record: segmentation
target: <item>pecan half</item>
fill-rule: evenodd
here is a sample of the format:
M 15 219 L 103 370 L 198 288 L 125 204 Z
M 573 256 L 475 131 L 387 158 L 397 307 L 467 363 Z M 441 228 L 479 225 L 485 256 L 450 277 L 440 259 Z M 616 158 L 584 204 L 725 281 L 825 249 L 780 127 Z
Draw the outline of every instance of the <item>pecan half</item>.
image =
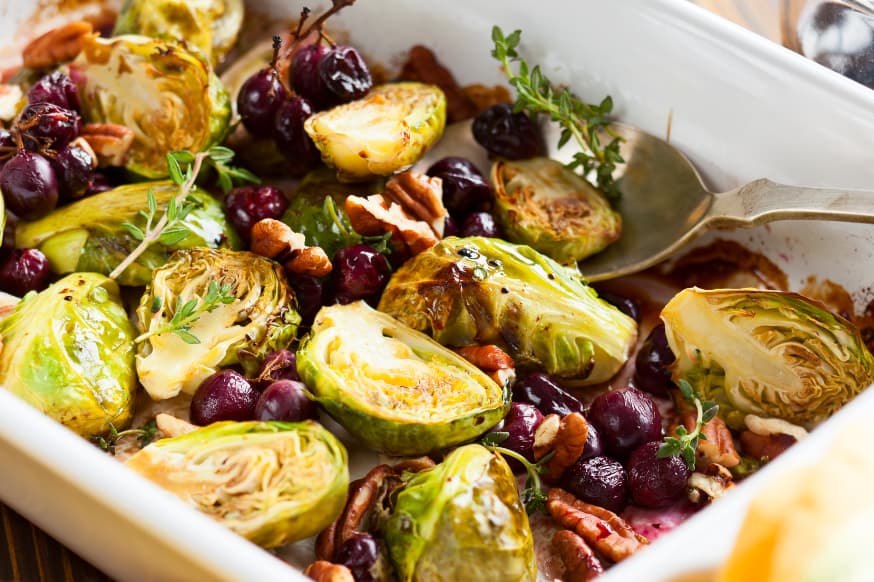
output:
M 693 472 L 688 481 L 688 499 L 694 503 L 709 502 L 722 496 L 729 490 L 734 487 L 733 477 L 730 471 L 725 467 L 716 463 L 710 464 L 705 472 Z
M 107 123 L 88 123 L 83 126 L 80 132 L 80 137 L 88 142 L 96 156 L 99 166 L 122 166 L 126 161 L 128 153 L 133 145 L 135 134 L 130 128 L 119 124 Z
M 481 113 L 493 105 L 500 103 L 512 103 L 513 99 L 507 88 L 503 85 L 487 86 L 480 84 L 474 84 L 463 87 L 463 90 L 466 95 L 475 105 L 477 114 Z
M 544 480 L 548 482 L 555 482 L 561 477 L 562 473 L 576 462 L 583 452 L 588 434 L 588 424 L 582 414 L 575 412 L 559 419 L 556 427 L 557 415 L 548 415 L 535 432 L 534 453 L 536 459 L 540 459 L 550 452 L 555 452 L 545 466 Z
M 156 427 L 161 434 L 168 438 L 184 435 L 198 429 L 199 427 L 191 423 L 167 413 L 158 413 L 155 418 Z
M 635 532 L 623 519 L 606 509 L 586 503 L 577 499 L 571 494 L 559 488 L 553 488 L 548 492 L 547 511 L 561 526 L 578 534 L 602 554 L 614 562 L 620 561 L 633 554 L 649 543 L 647 539 Z
M 552 543 L 565 568 L 563 577 L 564 582 L 587 582 L 604 573 L 604 567 L 586 542 L 577 533 L 567 530 L 558 530 L 552 538 Z
M 427 223 L 437 237 L 442 237 L 444 229 L 444 224 L 447 211 L 442 201 L 442 179 L 406 171 L 393 176 L 386 184 L 382 196 L 389 201 L 399 204 L 404 211 L 413 218 Z
M 356 582 L 352 573 L 346 566 L 332 563 L 328 561 L 319 560 L 309 565 L 305 570 L 304 574 L 316 582 Z
M 556 414 L 549 414 L 543 418 L 543 420 L 535 431 L 533 449 L 535 460 L 539 460 L 553 450 L 561 422 L 561 418 Z
M 740 456 L 735 447 L 732 435 L 725 423 L 720 417 L 716 416 L 703 425 L 701 432 L 706 438 L 699 440 L 696 452 L 696 465 L 703 468 L 712 463 L 716 463 L 726 467 L 735 467 L 740 461 Z M 689 432 L 693 431 L 697 422 L 697 411 L 685 409 L 682 414 L 682 423 Z
M 500 386 L 505 386 L 515 381 L 515 364 L 511 356 L 495 345 L 485 345 L 483 346 L 467 346 L 455 349 L 457 353 L 489 375 Z
M 447 119 L 450 124 L 474 117 L 478 112 L 476 105 L 457 83 L 450 71 L 438 62 L 433 52 L 424 46 L 416 45 L 411 48 L 406 62 L 403 66 L 400 75 L 400 80 L 413 81 L 436 85 L 441 89 L 446 97 L 447 105 Z
M 311 247 L 306 245 L 304 235 L 296 232 L 283 222 L 273 219 L 262 219 L 253 225 L 251 232 L 251 251 L 262 256 L 281 262 L 289 273 L 300 275 L 307 275 L 317 277 L 328 275 L 332 270 L 332 263 L 322 248 L 317 246 Z
M 53 29 L 34 39 L 25 46 L 22 53 L 22 59 L 25 67 L 36 69 L 50 68 L 71 60 L 81 52 L 84 38 L 93 32 L 93 27 L 91 23 L 84 21 L 75 21 Z
M 741 447 L 745 455 L 758 459 L 765 460 L 773 460 L 796 442 L 795 438 L 789 435 L 781 434 L 760 435 L 748 430 L 740 432 L 740 439 Z

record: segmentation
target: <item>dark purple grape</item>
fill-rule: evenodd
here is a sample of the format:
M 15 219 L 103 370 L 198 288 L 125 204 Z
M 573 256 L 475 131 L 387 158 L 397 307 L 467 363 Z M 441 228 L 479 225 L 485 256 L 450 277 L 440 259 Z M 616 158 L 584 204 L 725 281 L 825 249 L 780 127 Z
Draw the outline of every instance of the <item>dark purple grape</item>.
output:
M 29 147 L 35 145 L 27 137 L 45 147 L 49 147 L 56 151 L 61 149 L 78 136 L 81 123 L 79 115 L 74 111 L 51 103 L 41 102 L 28 105 L 20 115 L 17 125 L 25 139 L 25 145 Z
M 89 152 L 75 144 L 71 144 L 60 151 L 52 161 L 52 165 L 59 182 L 59 194 L 68 199 L 76 199 L 84 196 L 90 187 L 96 161 Z
M 273 131 L 275 114 L 279 107 L 287 98 L 287 93 L 273 68 L 265 68 L 260 70 L 246 80 L 239 91 L 237 99 L 237 107 L 242 123 L 251 134 L 258 137 L 270 137 Z
M 261 421 L 274 420 L 292 422 L 297 422 L 318 417 L 316 403 L 306 396 L 306 387 L 302 382 L 291 380 L 279 380 L 269 385 L 260 396 L 255 407 L 254 418 Z
M 460 235 L 464 237 L 475 236 L 498 238 L 501 236 L 501 231 L 492 214 L 485 212 L 474 212 L 465 219 L 460 230 Z
M 535 431 L 543 420 L 543 416 L 537 408 L 527 403 L 513 402 L 509 411 L 505 418 L 488 432 L 506 432 L 510 434 L 507 439 L 499 443 L 501 447 L 515 451 L 534 463 L 533 443 Z M 523 470 L 521 464 L 517 463 L 514 464 L 512 459 L 508 459 L 515 470 Z
M 40 291 L 48 286 L 49 280 L 51 275 L 47 258 L 42 252 L 36 249 L 16 249 L 9 254 L 0 266 L 0 289 L 9 293 L 20 297 L 30 291 Z
M 88 196 L 96 194 L 110 190 L 114 188 L 114 186 L 108 177 L 104 174 L 100 172 L 94 172 L 90 183 L 85 195 Z
M 680 457 L 674 456 L 659 458 L 657 454 L 663 441 L 651 441 L 640 446 L 631 455 L 627 463 L 629 486 L 633 501 L 638 505 L 651 508 L 663 507 L 679 499 L 685 494 L 688 480 L 692 472 Z
M 449 212 L 458 215 L 462 215 L 481 206 L 492 198 L 492 189 L 488 182 L 475 166 L 467 159 L 460 157 L 446 157 L 433 164 L 427 171 L 427 175 L 442 178 L 442 199 Z
M 389 263 L 385 256 L 366 244 L 357 244 L 340 250 L 334 255 L 332 277 L 335 302 L 347 304 L 360 299 L 372 299 L 379 294 L 387 283 L 391 272 Z
M 325 85 L 321 79 L 319 66 L 324 56 L 330 51 L 329 47 L 319 43 L 313 43 L 297 50 L 292 57 L 291 76 L 292 85 L 296 93 L 310 101 L 316 109 L 322 109 L 330 105 L 335 98 Z
M 639 323 L 640 321 L 640 308 L 638 304 L 634 299 L 615 293 L 608 291 L 604 291 L 598 290 L 598 296 L 605 301 L 609 303 L 634 320 Z
M 671 350 L 666 338 L 665 327 L 663 322 L 654 328 L 642 345 L 635 358 L 635 369 L 633 379 L 635 386 L 654 395 L 668 397 L 670 388 L 674 386 L 667 366 L 675 361 L 675 356 Z
M 288 205 L 288 200 L 277 187 L 265 185 L 246 185 L 235 188 L 229 192 L 225 199 L 225 208 L 229 220 L 239 234 L 246 240 L 250 239 L 252 226 L 257 222 L 265 218 L 278 219 L 282 216 Z
M 254 418 L 255 410 L 260 394 L 244 377 L 234 370 L 223 370 L 213 374 L 202 382 L 193 396 L 190 406 L 190 417 L 192 423 L 203 426 L 219 421 L 229 420 L 238 421 L 250 420 Z
M 525 113 L 519 112 L 514 113 L 511 105 L 506 103 L 499 103 L 491 106 L 476 117 L 473 122 L 472 130 L 475 140 L 493 155 L 513 160 L 531 158 L 542 154 L 542 139 L 538 128 Z
M 325 302 L 325 295 L 326 279 L 303 275 L 295 275 L 288 278 L 295 295 L 298 305 L 298 309 L 304 324 L 308 324 L 312 322 L 316 314 Z
M 67 75 L 60 71 L 55 71 L 39 79 L 30 89 L 28 93 L 28 103 L 36 103 L 43 102 L 79 112 L 80 108 L 80 103 L 77 84 Z
M 585 459 L 581 459 L 564 472 L 560 480 L 560 486 L 582 501 L 596 505 L 617 513 L 621 512 L 627 504 L 628 487 L 626 469 L 617 461 L 607 456 L 597 456 Z
M 271 353 L 265 358 L 260 367 L 253 385 L 260 390 L 266 389 L 271 383 L 281 380 L 288 380 L 301 381 L 296 366 L 296 354 L 290 350 L 282 349 Z
M 593 457 L 604 455 L 604 450 L 600 434 L 597 429 L 593 424 L 589 423 L 588 428 L 587 437 L 584 450 L 579 459 L 587 459 Z
M 380 544 L 372 535 L 362 532 L 357 532 L 352 534 L 350 538 L 344 542 L 337 552 L 337 562 L 347 567 L 352 573 L 355 582 L 376 582 L 380 580 L 377 563 L 380 557 Z
M 321 59 L 319 63 L 319 76 L 325 88 L 342 102 L 348 102 L 365 96 L 373 85 L 371 73 L 366 63 L 357 50 L 353 47 L 338 45 L 329 50 Z
M 20 150 L 0 169 L 0 187 L 7 207 L 18 216 L 26 220 L 35 220 L 46 215 L 56 207 L 58 200 L 58 180 L 50 162 L 40 154 Z
M 304 129 L 304 122 L 313 114 L 314 110 L 310 102 L 301 97 L 292 97 L 281 104 L 276 112 L 273 136 L 279 150 L 292 165 L 292 174 L 303 174 L 317 164 L 321 155 L 312 140 Z
M 459 232 L 458 227 L 455 221 L 451 216 L 447 214 L 445 218 L 444 225 L 444 230 L 443 237 L 458 236 Z
M 661 415 L 653 400 L 646 394 L 633 387 L 609 391 L 600 395 L 592 402 L 587 414 L 587 420 L 596 426 L 608 454 L 618 459 L 624 459 L 636 448 L 646 442 L 660 438 L 662 432 Z
M 538 372 L 529 375 L 517 381 L 513 388 L 513 400 L 529 403 L 538 408 L 544 415 L 553 414 L 564 416 L 573 412 L 583 413 L 585 408 L 580 400 L 560 387 L 548 374 Z

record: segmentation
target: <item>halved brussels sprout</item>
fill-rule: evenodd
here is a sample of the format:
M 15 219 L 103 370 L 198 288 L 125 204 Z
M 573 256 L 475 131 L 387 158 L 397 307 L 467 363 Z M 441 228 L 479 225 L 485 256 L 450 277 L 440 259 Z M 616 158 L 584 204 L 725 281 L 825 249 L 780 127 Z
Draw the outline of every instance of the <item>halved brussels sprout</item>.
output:
M 479 445 L 467 445 L 452 451 L 438 466 L 413 476 L 397 497 L 395 507 L 386 525 L 385 539 L 389 553 L 401 581 L 444 581 L 467 580 L 506 582 L 536 580 L 536 564 L 533 546 L 533 538 L 526 512 L 520 500 L 515 477 L 504 459 Z
M 564 267 L 529 247 L 483 237 L 460 238 L 448 237 L 430 249 L 412 258 L 393 274 L 378 307 L 413 328 L 429 334 L 443 345 L 462 346 L 478 343 L 497 345 L 509 353 L 519 367 L 534 366 L 560 377 L 579 380 L 582 385 L 604 382 L 613 376 L 627 360 L 638 335 L 635 321 L 598 297 L 596 292 L 586 285 L 578 271 Z
M 297 365 L 300 376 L 311 389 L 319 403 L 345 428 L 371 448 L 392 455 L 419 455 L 467 441 L 484 433 L 503 418 L 509 408 L 509 392 L 467 361 L 420 333 L 359 301 L 348 305 L 335 305 L 322 308 L 317 315 L 310 334 L 303 342 L 297 353 Z
M 171 198 L 178 194 L 178 186 L 168 180 L 125 185 L 78 201 L 54 211 L 45 217 L 34 222 L 19 222 L 16 231 L 16 246 L 20 248 L 38 248 L 47 256 L 53 273 L 64 274 L 76 271 L 109 274 L 139 244 L 122 225 L 127 222 L 145 228 L 145 219 L 139 211 L 148 208 L 148 191 L 153 191 L 159 216 L 165 212 Z M 205 192 L 195 188 L 188 197 L 198 205 L 180 223 L 192 234 L 170 246 L 155 242 L 117 278 L 121 285 L 143 286 L 151 280 L 153 270 L 165 264 L 172 252 L 178 249 L 201 246 L 238 248 L 241 244 L 233 228 L 228 224 L 220 203 Z
M 779 418 L 810 429 L 827 418 L 874 381 L 874 356 L 867 350 L 858 330 L 849 322 L 831 313 L 821 305 L 795 293 L 757 290 L 706 290 L 691 288 L 678 293 L 665 307 L 661 315 L 665 323 L 668 342 L 677 359 L 672 366 L 673 379 L 686 378 L 703 398 L 715 400 L 720 406 L 719 413 L 731 427 L 739 429 L 744 426 L 743 417 L 747 414 Z
M 105 122 L 123 125 L 134 131 L 134 140 L 125 168 L 147 178 L 159 178 L 168 176 L 166 153 L 177 150 L 202 151 L 221 142 L 227 132 L 230 115 L 229 97 L 209 64 L 177 43 L 134 35 L 125 35 L 109 39 L 85 37 L 82 51 L 70 67 L 78 82 L 83 116 L 88 122 Z
M 295 336 L 300 319 L 293 294 L 288 289 L 284 272 L 279 264 L 252 253 L 221 249 L 193 248 L 177 251 L 166 265 L 155 270 L 137 310 L 138 330 L 143 336 L 136 358 L 136 369 L 141 383 L 154 401 L 170 398 L 182 392 L 193 393 L 202 381 L 221 367 L 240 364 L 251 377 L 267 353 L 288 347 Z M 227 286 L 233 300 L 227 303 L 217 302 L 212 310 L 201 313 L 182 335 L 165 329 L 172 325 L 174 315 L 192 300 L 202 307 L 212 284 L 218 289 Z
M 243 0 L 126 0 L 118 16 L 113 35 L 135 34 L 144 36 L 183 40 L 190 46 L 195 47 L 208 57 L 212 65 L 216 65 L 233 46 L 236 40 L 243 22 L 244 10 Z
M 127 460 L 126 465 L 244 537 L 264 547 L 275 547 L 310 537 L 326 527 L 339 515 L 345 504 L 349 480 L 346 449 L 334 436 L 313 420 L 296 423 L 276 422 L 227 422 L 215 423 L 178 437 L 160 440 L 142 449 Z
M 384 183 L 382 179 L 354 184 L 338 182 L 335 171 L 322 166 L 306 175 L 290 199 L 289 205 L 281 220 L 305 236 L 307 245 L 322 247 L 330 258 L 341 248 L 361 242 L 361 237 L 353 229 L 345 211 L 345 200 L 350 195 L 365 196 L 382 192 Z
M 377 86 L 364 98 L 312 115 L 305 123 L 305 129 L 321 152 L 323 161 L 336 169 L 339 178 L 347 181 L 364 180 L 376 175 L 389 175 L 412 166 L 442 135 L 446 118 L 446 97 L 437 86 L 411 82 L 404 82 Z
M 92 273 L 75 273 L 61 279 L 40 293 L 28 293 L 9 315 L 0 321 L 3 348 L 0 354 L 0 385 L 80 435 L 88 437 L 105 433 L 113 426 L 120 429 L 130 421 L 135 387 L 133 329 L 121 301 L 117 284 L 103 275 Z
M 621 231 L 621 216 L 613 210 L 605 197 L 578 174 L 556 161 L 542 157 L 515 161 L 499 160 L 492 165 L 491 179 L 495 194 L 495 216 L 512 242 L 528 245 L 561 263 L 577 262 L 600 251 L 619 238 Z

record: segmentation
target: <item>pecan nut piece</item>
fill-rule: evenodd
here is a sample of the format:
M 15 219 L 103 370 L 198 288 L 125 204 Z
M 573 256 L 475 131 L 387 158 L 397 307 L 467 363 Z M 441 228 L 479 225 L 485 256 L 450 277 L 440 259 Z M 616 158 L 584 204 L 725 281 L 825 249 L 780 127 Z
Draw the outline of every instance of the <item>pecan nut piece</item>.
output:
M 554 451 L 553 457 L 545 464 L 544 480 L 554 483 L 561 477 L 562 473 L 576 462 L 583 452 L 588 434 L 588 424 L 582 414 L 575 412 L 560 418 L 555 414 L 547 415 L 535 431 L 534 446 L 534 458 L 538 460 Z
M 93 27 L 91 23 L 84 21 L 75 21 L 53 29 L 34 39 L 25 46 L 22 53 L 22 59 L 25 67 L 36 69 L 48 68 L 56 66 L 73 59 L 81 52 L 84 38 L 93 32 Z
M 647 539 L 635 532 L 623 519 L 606 509 L 586 503 L 577 499 L 571 494 L 559 488 L 553 488 L 548 492 L 547 510 L 559 525 L 578 534 L 598 551 L 612 561 L 618 562 L 633 554 L 649 543 Z
M 713 462 L 726 467 L 736 466 L 740 461 L 740 456 L 735 447 L 732 435 L 725 423 L 720 417 L 716 416 L 702 426 L 701 433 L 707 438 L 699 440 L 696 452 L 696 464 L 700 467 L 705 467 Z M 689 432 L 693 431 L 697 423 L 697 411 L 685 409 L 682 414 L 682 423 Z
M 262 256 L 282 262 L 287 272 L 293 274 L 319 277 L 328 275 L 332 270 L 332 263 L 322 248 L 306 246 L 304 235 L 296 232 L 283 222 L 268 218 L 259 221 L 253 225 L 251 232 L 251 251 Z
M 304 574 L 316 582 L 356 582 L 352 573 L 345 565 L 336 564 L 323 560 L 319 560 L 309 565 L 305 570 Z
M 515 364 L 511 356 L 495 345 L 485 345 L 483 346 L 465 346 L 455 350 L 458 354 L 490 376 L 499 386 L 507 386 L 515 380 Z
M 134 131 L 124 125 L 109 123 L 90 123 L 83 126 L 79 136 L 90 145 L 97 158 L 98 166 L 122 166 L 126 161 L 127 155 L 133 144 L 135 136 Z
M 745 430 L 740 433 L 740 441 L 741 447 L 745 455 L 758 459 L 770 461 L 773 460 L 798 441 L 790 435 L 782 434 L 759 435 L 749 430 Z
M 730 471 L 725 467 L 716 463 L 710 464 L 705 472 L 693 472 L 688 481 L 688 499 L 694 503 L 709 502 L 722 496 L 729 490 L 734 487 L 733 477 Z
M 565 568 L 563 577 L 564 582 L 587 582 L 604 573 L 604 567 L 587 543 L 577 533 L 567 530 L 558 530 L 553 537 L 552 543 Z
M 382 195 L 386 200 L 399 204 L 406 214 L 417 220 L 427 223 L 437 237 L 442 237 L 444 229 L 445 219 L 448 213 L 442 201 L 442 179 L 412 172 L 406 171 L 393 176 L 386 184 Z
M 561 418 L 556 414 L 549 414 L 543 418 L 543 420 L 535 431 L 533 447 L 534 457 L 538 461 L 553 450 L 561 422 Z
M 474 117 L 478 112 L 476 105 L 457 83 L 450 71 L 438 62 L 433 52 L 421 45 L 411 47 L 407 61 L 403 66 L 400 75 L 401 80 L 419 82 L 436 85 L 441 89 L 446 97 L 447 105 L 447 122 L 453 123 Z
M 365 198 L 353 195 L 348 197 L 345 202 L 345 209 L 354 230 L 359 233 L 366 236 L 377 236 L 391 231 L 393 242 L 413 256 L 437 244 L 439 240 L 428 223 L 410 218 L 397 203 L 391 203 L 380 194 L 376 194 Z
M 317 246 L 303 248 L 299 252 L 293 253 L 290 259 L 283 264 L 287 272 L 299 275 L 306 275 L 314 277 L 322 277 L 331 273 L 332 269 L 332 262 L 322 248 Z
M 178 417 L 165 413 L 158 413 L 155 418 L 156 427 L 161 434 L 168 438 L 180 436 L 197 430 L 199 427 Z

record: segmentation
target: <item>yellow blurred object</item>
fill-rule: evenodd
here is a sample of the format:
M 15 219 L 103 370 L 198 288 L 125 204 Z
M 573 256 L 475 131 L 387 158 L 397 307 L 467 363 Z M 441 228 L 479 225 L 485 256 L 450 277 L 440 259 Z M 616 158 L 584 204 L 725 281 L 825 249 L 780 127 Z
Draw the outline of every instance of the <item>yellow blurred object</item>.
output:
M 874 580 L 874 563 L 871 559 L 871 524 L 874 520 L 874 497 L 870 493 L 874 475 L 874 459 L 866 444 L 874 441 L 874 424 L 861 420 L 856 420 L 840 431 L 831 445 L 817 463 L 774 474 L 758 493 L 749 509 L 732 552 L 714 579 L 719 582 L 778 582 L 836 580 L 843 582 L 852 581 Z

